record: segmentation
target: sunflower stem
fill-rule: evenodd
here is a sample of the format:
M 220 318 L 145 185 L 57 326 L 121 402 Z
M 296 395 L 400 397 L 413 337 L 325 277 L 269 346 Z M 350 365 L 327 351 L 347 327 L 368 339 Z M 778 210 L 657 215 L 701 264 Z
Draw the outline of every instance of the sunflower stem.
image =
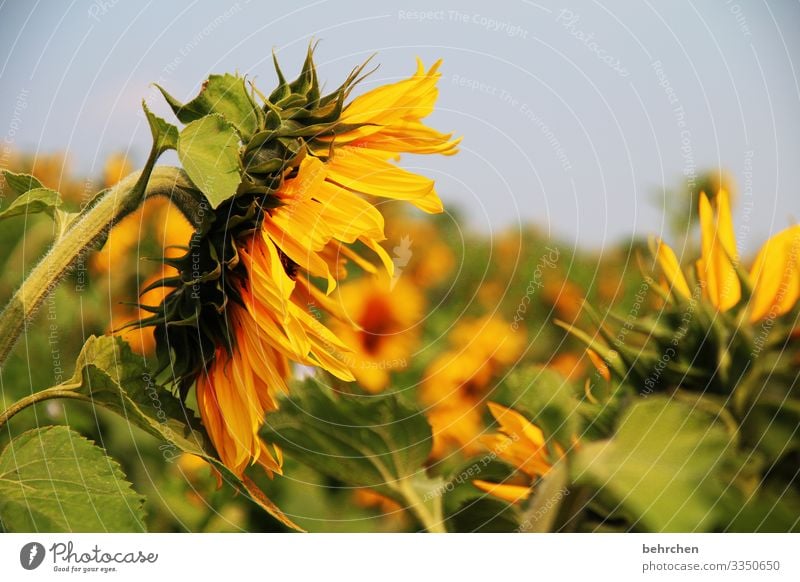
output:
M 60 386 L 56 386 L 33 393 L 19 400 L 0 413 L 0 431 L 12 417 L 26 408 L 39 402 L 51 399 L 60 398 L 66 398 L 86 401 L 91 400 L 73 389 L 66 389 Z
M 440 496 L 434 496 L 432 504 L 427 504 L 425 498 L 421 497 L 418 489 L 415 485 L 413 478 L 407 478 L 397 482 L 397 490 L 402 494 L 411 510 L 420 522 L 426 531 L 430 533 L 447 533 L 442 515 L 441 502 Z
M 152 155 L 142 172 L 136 172 L 126 177 L 114 187 L 99 196 L 97 202 L 91 205 L 75 218 L 21 285 L 0 315 L 0 368 L 4 364 L 19 338 L 44 300 L 50 295 L 58 284 L 87 252 L 102 247 L 112 226 L 139 207 L 146 198 L 158 195 L 167 196 L 174 200 L 187 218 L 196 225 L 203 215 L 192 210 L 192 201 L 197 206 L 191 183 L 182 170 L 172 167 L 153 167 L 155 161 Z

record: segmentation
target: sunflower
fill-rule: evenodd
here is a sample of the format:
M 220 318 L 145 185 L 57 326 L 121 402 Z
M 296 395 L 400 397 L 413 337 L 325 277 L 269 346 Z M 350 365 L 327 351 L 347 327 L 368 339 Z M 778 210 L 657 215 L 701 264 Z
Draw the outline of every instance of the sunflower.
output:
M 511 483 L 498 484 L 479 480 L 472 481 L 474 485 L 483 491 L 512 503 L 524 500 L 529 496 L 532 489 L 531 483 L 541 477 L 547 475 L 555 461 L 547 446 L 547 441 L 542 430 L 518 412 L 489 401 L 488 408 L 499 425 L 499 432 L 483 436 L 480 440 L 491 452 L 517 469 L 528 478 L 529 483 L 522 485 Z M 560 446 L 554 445 L 557 458 L 565 454 Z
M 419 339 L 418 323 L 423 315 L 424 297 L 414 284 L 401 277 L 392 283 L 387 277 L 363 277 L 357 281 L 343 286 L 340 294 L 342 310 L 334 329 L 338 336 L 352 351 L 351 369 L 361 387 L 372 393 L 380 392 L 389 384 L 390 372 L 406 369 L 408 360 Z
M 392 250 L 395 267 L 395 279 L 405 277 L 421 288 L 432 288 L 447 280 L 455 267 L 455 256 L 449 245 L 443 240 L 438 226 L 427 221 L 409 217 L 408 213 L 402 212 L 407 207 L 399 206 L 395 208 L 388 207 L 386 214 L 391 220 L 386 224 L 387 237 L 393 244 Z
M 727 312 L 742 302 L 742 281 L 751 289 L 748 305 L 750 323 L 780 316 L 791 310 L 800 298 L 800 225 L 791 226 L 768 239 L 759 251 L 747 276 L 739 273 L 739 262 L 728 194 L 726 190 L 720 190 L 711 202 L 704 193 L 700 193 L 699 212 L 701 231 L 701 257 L 697 260 L 695 273 L 705 299 L 719 312 Z M 671 248 L 659 239 L 656 248 L 656 257 L 666 280 L 667 288 L 686 299 L 692 298 L 691 288 L 681 269 L 679 260 Z
M 427 416 L 433 431 L 433 458 L 439 458 L 454 448 L 469 455 L 480 450 L 475 438 L 482 426 L 481 405 L 493 387 L 492 381 L 500 371 L 513 364 L 519 357 L 525 347 L 525 336 L 519 331 L 512 331 L 510 324 L 497 316 L 488 316 L 477 319 L 463 319 L 451 332 L 449 340 L 454 348 L 439 355 L 428 367 L 424 376 L 420 395 L 422 400 L 428 407 Z
M 364 67 L 356 68 L 341 87 L 329 95 L 321 96 L 311 50 L 298 80 L 287 84 L 275 62 L 280 84 L 268 97 L 254 90 L 264 102 L 252 117 L 262 124 L 253 135 L 242 135 L 242 180 L 235 196 L 217 208 L 213 220 L 201 227 L 189 243 L 190 252 L 169 261 L 180 274 L 162 281 L 173 290 L 142 324 L 156 326 L 157 349 L 162 365 L 172 367 L 182 396 L 196 383 L 198 410 L 220 457 L 237 475 L 256 462 L 272 473 L 281 471 L 280 452 L 262 442 L 258 435 L 265 413 L 278 407 L 278 396 L 287 390 L 292 363 L 318 367 L 347 382 L 357 378 L 353 369 L 365 345 L 353 340 L 363 326 L 348 318 L 332 295 L 352 263 L 367 274 L 392 278 L 393 261 L 381 244 L 385 238 L 384 217 L 372 203 L 372 197 L 406 200 L 429 214 L 443 210 L 433 180 L 398 167 L 395 163 L 402 153 L 451 155 L 457 151 L 458 140 L 430 128 L 421 121 L 432 112 L 438 94 L 439 62 L 427 70 L 420 62 L 411 78 L 375 88 L 345 104 Z M 165 93 L 168 101 L 180 118 L 183 106 Z

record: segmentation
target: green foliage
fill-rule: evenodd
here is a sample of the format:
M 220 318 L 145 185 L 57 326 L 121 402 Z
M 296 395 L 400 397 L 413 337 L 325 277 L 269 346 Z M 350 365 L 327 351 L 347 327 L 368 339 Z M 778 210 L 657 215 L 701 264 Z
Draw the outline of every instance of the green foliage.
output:
M 263 123 L 263 112 L 254 102 L 245 85 L 245 79 L 236 75 L 224 74 L 222 75 L 210 75 L 203 85 L 201 92 L 190 102 L 182 104 L 169 94 L 161 87 L 156 85 L 180 121 L 185 125 L 211 114 L 218 114 L 234 126 L 243 140 L 247 142 Z
M 92 403 L 109 409 L 158 438 L 162 444 L 159 448 L 163 453 L 165 460 L 172 461 L 181 453 L 193 454 L 202 458 L 216 469 L 224 480 L 233 487 L 246 493 L 256 503 L 271 515 L 290 528 L 300 529 L 289 519 L 248 478 L 240 478 L 231 472 L 216 456 L 205 432 L 192 412 L 186 409 L 182 402 L 168 391 L 155 383 L 141 356 L 134 354 L 126 343 L 118 337 L 104 336 L 100 338 L 92 336 L 87 341 L 77 360 L 75 373 L 71 379 L 58 388 L 75 391 L 84 396 Z
M 582 432 L 581 411 L 580 405 L 583 395 L 583 389 L 553 370 L 538 365 L 528 367 L 520 367 L 508 376 L 503 386 L 501 403 L 525 413 L 528 418 L 558 442 L 568 444 Z
M 26 174 L 19 174 L 6 170 L 2 170 L 7 186 L 18 195 L 4 210 L 0 211 L 0 220 L 22 215 L 45 212 L 52 217 L 62 202 L 60 193 L 45 187 L 34 177 Z
M 296 387 L 292 397 L 282 402 L 281 409 L 268 415 L 261 434 L 266 440 L 279 446 L 293 458 L 332 478 L 354 487 L 368 487 L 409 507 L 427 527 L 441 525 L 440 480 L 431 479 L 426 475 L 423 465 L 430 453 L 432 438 L 430 426 L 420 412 L 404 404 L 394 395 L 376 396 L 335 394 L 333 390 L 311 379 Z
M 282 403 L 280 410 L 268 415 L 262 433 L 266 440 L 279 446 L 293 457 L 327 475 L 354 486 L 369 487 L 400 501 L 405 500 L 398 493 L 404 481 L 420 474 L 431 449 L 431 430 L 424 416 L 417 411 L 405 405 L 394 395 L 381 396 L 341 395 L 309 378 L 294 391 L 293 396 Z
M 182 451 L 204 456 L 207 438 L 194 414 L 185 408 L 182 402 L 168 391 L 156 384 L 145 364 L 143 357 L 133 353 L 128 345 L 121 338 L 109 336 L 90 336 L 85 343 L 76 363 L 76 368 L 72 378 L 59 387 L 79 392 L 96 405 L 102 406 L 122 416 L 129 422 L 143 429 L 162 441 L 171 445 Z
M 601 491 L 613 508 L 619 507 L 626 513 L 634 527 L 651 531 L 710 531 L 721 523 L 721 506 L 717 503 L 727 488 L 722 476 L 726 465 L 730 463 L 733 450 L 731 436 L 723 424 L 707 413 L 684 403 L 657 396 L 632 404 L 624 415 L 613 438 L 584 445 L 574 456 L 572 470 L 573 480 L 594 487 Z
M 241 166 L 239 158 L 239 137 L 233 126 L 224 118 L 217 114 L 211 114 L 191 122 L 181 130 L 177 143 L 178 155 L 184 169 L 198 189 L 206 196 L 212 208 L 216 208 L 235 194 L 241 180 Z
M 150 127 L 153 140 L 153 148 L 158 156 L 165 151 L 170 150 L 177 150 L 179 137 L 178 128 L 152 113 L 145 102 L 143 100 L 142 105 Z
M 14 438 L 0 454 L 0 520 L 6 530 L 18 532 L 144 532 L 143 498 L 137 494 L 126 480 L 116 461 L 106 456 L 103 450 L 67 427 L 54 426 L 28 431 Z
M 518 529 L 520 520 L 519 511 L 516 507 L 488 496 L 466 500 L 458 509 L 447 517 L 447 523 L 449 531 L 468 533 L 509 533 Z
M 539 480 L 532 496 L 525 509 L 524 513 L 520 518 L 519 530 L 524 532 L 539 533 L 544 533 L 556 530 L 558 525 L 558 514 L 564 501 L 570 493 L 569 487 L 570 483 L 567 461 L 556 462 L 550 472 Z

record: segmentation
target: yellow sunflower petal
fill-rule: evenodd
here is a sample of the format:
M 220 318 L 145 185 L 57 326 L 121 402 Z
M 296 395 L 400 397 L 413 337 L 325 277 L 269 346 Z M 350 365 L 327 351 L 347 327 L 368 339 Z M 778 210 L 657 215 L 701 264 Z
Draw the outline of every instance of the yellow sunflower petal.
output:
M 669 246 L 659 239 L 657 249 L 657 258 L 670 287 L 675 291 L 687 298 L 691 298 L 691 293 L 688 284 L 680 267 L 680 265 L 674 252 Z
M 705 282 L 707 296 L 714 306 L 721 311 L 726 311 L 735 305 L 741 299 L 741 289 L 739 279 L 732 261 L 737 259 L 735 238 L 727 192 L 721 189 L 715 199 L 716 213 L 705 194 L 701 192 L 699 208 L 701 231 L 702 257 L 698 264 L 698 275 L 701 281 Z
M 523 415 L 512 409 L 505 407 L 493 402 L 488 402 L 488 406 L 492 415 L 500 425 L 503 432 L 512 437 L 515 435 L 519 438 L 525 437 L 537 446 L 543 447 L 545 443 L 544 435 L 540 428 L 528 421 Z
M 528 486 L 517 485 L 499 484 L 481 480 L 473 480 L 473 485 L 479 489 L 491 495 L 507 502 L 513 504 L 526 500 L 531 495 L 531 488 Z
M 750 303 L 750 318 L 753 323 L 767 317 L 777 317 L 791 310 L 800 298 L 800 224 L 784 230 L 771 238 L 762 246 L 751 269 L 750 276 L 753 283 L 753 291 Z
M 364 194 L 393 199 L 414 201 L 425 198 L 434 188 L 434 181 L 428 178 L 400 168 L 369 151 L 351 147 L 339 148 L 327 164 L 327 176 L 329 180 L 351 190 Z

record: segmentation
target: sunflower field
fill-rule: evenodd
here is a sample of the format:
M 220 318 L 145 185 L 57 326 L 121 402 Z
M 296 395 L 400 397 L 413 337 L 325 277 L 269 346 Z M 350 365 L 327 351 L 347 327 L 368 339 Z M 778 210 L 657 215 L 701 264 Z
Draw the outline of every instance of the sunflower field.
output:
M 299 72 L 284 72 L 276 58 L 274 86 L 233 73 L 210 75 L 197 96 L 184 103 L 159 84 L 157 88 L 174 115 L 167 120 L 142 107 L 153 138 L 148 158 L 137 167 L 123 154 L 109 155 L 102 175 L 73 175 L 68 156 L 14 152 L 3 165 L 0 183 L 0 297 L 0 530 L 11 532 L 787 532 L 800 530 L 800 223 L 776 232 L 749 254 L 740 249 L 733 224 L 737 185 L 722 169 L 712 168 L 690 185 L 676 175 L 668 220 L 680 246 L 653 237 L 634 237 L 600 253 L 576 247 L 531 224 L 488 234 L 462 226 L 458 207 L 444 207 L 433 180 L 405 162 L 407 156 L 458 156 L 464 138 L 457 127 L 432 127 L 426 120 L 436 107 L 443 62 L 408 62 L 410 73 L 399 81 L 363 88 L 374 63 L 357 63 L 345 79 L 319 79 L 312 46 Z M 167 151 L 177 152 L 178 166 L 158 162 Z

